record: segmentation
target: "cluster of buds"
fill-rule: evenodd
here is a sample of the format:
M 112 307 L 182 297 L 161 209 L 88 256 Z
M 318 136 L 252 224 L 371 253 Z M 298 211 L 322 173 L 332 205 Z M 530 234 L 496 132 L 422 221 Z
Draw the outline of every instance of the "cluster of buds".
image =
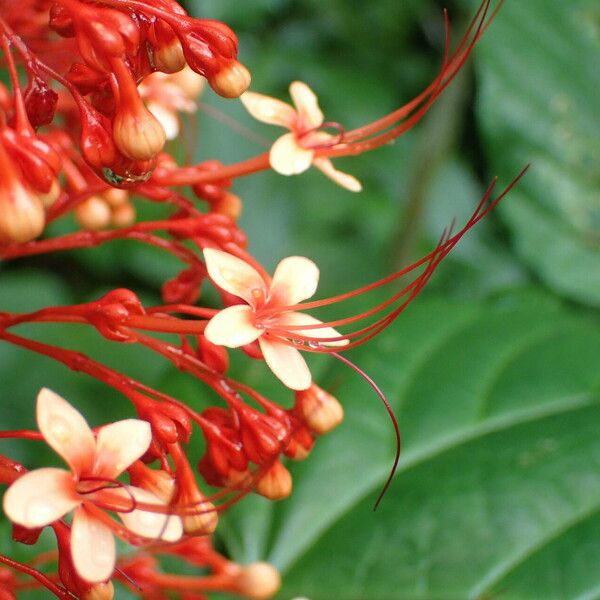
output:
M 331 159 L 377 149 L 415 126 L 457 74 L 491 20 L 490 0 L 484 0 L 454 52 L 447 46 L 438 75 L 414 100 L 373 122 L 351 130 L 326 119 L 315 94 L 305 83 L 293 82 L 289 88 L 294 105 L 247 90 L 251 75 L 237 60 L 237 36 L 223 23 L 190 17 L 175 0 L 27 0 L 15 3 L 0 0 L 0 40 L 11 86 L 0 86 L 0 256 L 3 260 L 96 246 L 116 240 L 132 240 L 165 251 L 182 262 L 181 270 L 161 285 L 162 305 L 144 306 L 133 290 L 118 287 L 95 301 L 22 313 L 0 312 L 0 340 L 46 357 L 100 381 L 131 404 L 133 417 L 92 429 L 75 407 L 47 388 L 39 393 L 36 406 L 38 430 L 1 431 L 0 437 L 45 442 L 62 457 L 68 469 L 45 467 L 32 470 L 0 454 L 0 483 L 6 484 L 2 508 L 12 523 L 14 541 L 34 546 L 43 529 L 52 529 L 57 549 L 21 563 L 0 554 L 0 598 L 14 599 L 22 589 L 41 585 L 59 599 L 111 600 L 117 582 L 145 599 L 205 600 L 213 592 L 233 593 L 252 600 L 265 600 L 276 594 L 281 581 L 274 567 L 262 562 L 240 566 L 217 552 L 211 543 L 221 512 L 253 492 L 274 501 L 288 498 L 293 486 L 288 461 L 306 460 L 318 439 L 340 425 L 345 413 L 339 400 L 314 382 L 305 354 L 331 354 L 364 378 L 390 411 L 400 445 L 397 424 L 381 389 L 341 353 L 368 341 L 391 324 L 416 297 L 460 239 L 495 207 L 516 181 L 494 198 L 492 184 L 466 224 L 456 232 L 445 231 L 436 247 L 419 261 L 378 281 L 334 297 L 315 300 L 320 274 L 314 261 L 297 255 L 281 260 L 271 276 L 250 253 L 246 236 L 238 223 L 243 201 L 230 190 L 237 178 L 270 168 L 284 176 L 299 175 L 313 165 L 346 190 L 358 193 L 363 187 L 353 176 L 335 169 Z M 179 166 L 166 143 L 180 135 L 181 113 L 194 114 L 205 81 L 220 96 L 239 99 L 256 119 L 288 129 L 267 152 L 230 165 L 214 160 Z M 217 395 L 217 404 L 202 410 L 64 346 L 37 341 L 11 331 L 22 323 L 75 323 L 91 328 L 108 341 L 148 349 Z M 325 322 L 310 313 L 405 278 L 409 283 L 361 313 Z M 279 403 L 229 375 L 231 352 L 265 363 L 264 375 L 280 385 Z M 73 214 L 79 229 L 44 239 L 47 223 Z M 164 212 L 156 221 L 139 220 L 134 202 L 151 201 Z M 185 449 L 194 435 L 202 437 L 204 451 L 197 465 L 192 465 Z M 193 574 L 165 573 L 163 556 L 177 556 Z M 198 305 L 203 282 L 214 288 L 220 305 Z M 118 555 L 115 537 L 136 548 L 124 557 Z

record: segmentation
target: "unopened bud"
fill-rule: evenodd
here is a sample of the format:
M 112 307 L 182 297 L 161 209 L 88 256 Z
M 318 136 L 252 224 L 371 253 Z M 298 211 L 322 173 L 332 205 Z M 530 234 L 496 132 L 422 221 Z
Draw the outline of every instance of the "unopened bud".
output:
M 256 562 L 241 567 L 235 581 L 236 591 L 240 594 L 252 600 L 267 600 L 273 596 L 279 590 L 281 583 L 281 578 L 277 569 L 271 564 L 264 562 Z
M 236 195 L 229 192 L 224 192 L 223 197 L 211 205 L 212 211 L 228 216 L 235 221 L 240 217 L 242 210 L 242 200 Z
M 112 600 L 114 597 L 114 589 L 113 585 L 111 581 L 95 584 L 86 591 L 80 595 L 81 600 Z
M 131 159 L 144 161 L 155 157 L 163 148 L 166 141 L 165 131 L 157 119 L 141 104 L 136 110 L 122 109 L 116 113 L 113 126 L 113 135 L 116 146 L 125 156 Z
M 127 227 L 134 224 L 136 217 L 136 211 L 134 206 L 131 202 L 127 202 L 112 209 L 111 218 L 111 224 L 116 227 Z
M 273 464 L 258 481 L 256 485 L 256 491 L 261 495 L 271 500 L 278 500 L 286 498 L 291 494 L 292 488 L 292 478 L 290 473 L 278 459 Z
M 36 193 L 22 185 L 18 180 L 14 179 L 0 189 L 0 240 L 4 242 L 15 242 L 22 243 L 34 239 L 42 233 L 45 223 L 45 213 L 42 202 Z
M 79 224 L 85 229 L 94 231 L 103 229 L 110 225 L 112 214 L 109 206 L 105 200 L 99 196 L 91 196 L 76 206 L 74 210 L 75 216 Z
M 116 188 L 111 188 L 103 192 L 102 196 L 111 207 L 115 208 L 127 202 L 129 197 L 128 191 L 122 189 Z
M 197 488 L 195 489 L 188 489 L 179 494 L 178 503 L 184 511 L 181 516 L 184 532 L 189 535 L 197 536 L 208 535 L 212 534 L 216 530 L 218 523 L 218 515 L 215 506 L 203 496 Z
M 155 68 L 159 71 L 166 73 L 175 73 L 181 71 L 186 65 L 185 57 L 183 51 L 180 41 L 176 38 L 174 38 L 169 43 L 158 46 L 153 49 L 152 56 Z
M 227 98 L 237 98 L 248 89 L 251 81 L 251 77 L 250 73 L 246 67 L 237 61 L 233 60 L 209 78 L 209 83 L 215 92 L 220 95 Z
M 310 430 L 319 435 L 324 435 L 333 429 L 342 422 L 344 415 L 343 407 L 335 397 L 325 391 L 314 383 L 309 389 L 296 392 L 296 404 L 295 409 L 298 415 L 304 422 Z

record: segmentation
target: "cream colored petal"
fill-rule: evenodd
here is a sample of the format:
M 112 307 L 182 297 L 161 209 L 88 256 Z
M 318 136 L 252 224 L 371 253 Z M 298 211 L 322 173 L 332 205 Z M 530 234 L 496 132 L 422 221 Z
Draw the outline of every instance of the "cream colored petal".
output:
M 266 362 L 275 375 L 289 388 L 295 390 L 303 390 L 309 388 L 312 381 L 311 374 L 305 361 L 297 349 L 286 344 L 274 341 L 263 336 L 259 340 L 260 347 Z
M 269 299 L 276 302 L 277 305 L 284 306 L 293 305 L 313 296 L 317 288 L 319 279 L 319 270 L 315 263 L 308 258 L 297 256 L 294 256 L 283 259 L 277 266 L 272 281 L 269 292 Z
M 216 314 L 209 322 L 204 333 L 207 339 L 214 344 L 232 348 L 236 348 L 250 343 L 256 340 L 265 331 L 255 327 L 252 323 L 253 311 L 251 307 L 244 305 L 234 305 L 223 310 Z
M 172 140 L 176 138 L 179 132 L 179 121 L 176 113 L 160 104 L 152 102 L 147 105 L 148 110 L 153 114 L 163 128 L 167 139 Z
M 137 419 L 129 419 L 110 424 L 101 428 L 97 435 L 95 463 L 93 469 L 93 475 L 109 479 L 115 479 L 136 460 L 144 454 L 150 445 L 152 437 L 150 423 Z
M 299 312 L 287 312 L 281 314 L 277 321 L 277 325 L 283 328 L 287 326 L 304 326 L 321 325 L 322 322 L 308 314 Z M 294 329 L 289 332 L 290 338 L 294 340 L 294 334 L 296 333 L 302 336 L 314 338 L 318 340 L 321 339 L 341 337 L 341 334 L 333 327 L 323 327 L 308 329 Z M 348 345 L 349 341 L 348 338 L 336 341 L 328 341 L 322 342 L 322 345 L 335 347 Z
M 204 248 L 204 256 L 208 273 L 213 282 L 225 291 L 243 299 L 252 306 L 256 305 L 257 300 L 265 299 L 267 289 L 264 280 L 256 270 L 246 262 L 231 254 L 213 248 Z
M 265 123 L 284 127 L 291 129 L 296 119 L 296 111 L 289 105 L 279 100 L 262 94 L 251 92 L 245 92 L 239 97 L 248 112 L 256 119 Z
M 118 513 L 125 526 L 134 533 L 143 537 L 151 539 L 159 539 L 172 542 L 180 539 L 183 534 L 183 528 L 181 519 L 177 516 L 173 515 L 168 515 L 158 512 L 152 512 L 147 510 L 137 509 L 130 512 Z M 127 490 L 121 489 L 111 490 L 111 493 L 115 492 L 125 498 L 130 498 L 132 494 L 138 502 L 159 507 L 164 507 L 165 503 L 153 494 L 141 488 L 133 486 L 127 486 Z
M 362 191 L 362 185 L 356 178 L 351 175 L 338 170 L 334 166 L 330 159 L 326 158 L 317 158 L 313 160 L 313 165 L 324 173 L 328 177 L 337 184 L 346 189 L 353 192 L 358 192 Z
M 324 121 L 324 116 L 319 106 L 317 97 L 308 85 L 299 81 L 295 81 L 291 83 L 289 91 L 298 112 L 301 121 L 307 129 L 320 127 Z
M 83 416 L 65 400 L 57 394 L 44 387 L 38 394 L 36 414 L 39 429 L 47 443 L 64 459 L 77 475 L 92 467 L 95 453 L 95 442 L 93 434 Z
M 71 529 L 71 553 L 73 562 L 78 575 L 85 580 L 91 583 L 97 583 L 107 580 L 112 575 L 116 559 L 116 550 L 114 537 L 108 527 L 88 513 L 82 506 L 75 512 Z
M 15 481 L 5 492 L 3 502 L 4 511 L 11 521 L 20 525 L 31 528 L 42 527 L 58 520 L 82 502 L 75 492 L 75 483 L 71 473 L 62 469 L 50 468 L 42 468 L 25 474 Z
M 311 165 L 314 155 L 314 150 L 301 147 L 298 143 L 294 133 L 290 133 L 282 136 L 275 142 L 271 148 L 269 158 L 271 167 L 277 172 L 283 175 L 292 175 L 301 173 L 307 170 Z

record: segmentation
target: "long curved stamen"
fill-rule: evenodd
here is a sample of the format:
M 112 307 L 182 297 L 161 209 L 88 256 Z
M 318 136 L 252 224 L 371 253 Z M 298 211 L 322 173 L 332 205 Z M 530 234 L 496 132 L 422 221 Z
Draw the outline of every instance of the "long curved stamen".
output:
M 394 430 L 396 442 L 396 451 L 394 460 L 387 479 L 378 496 L 374 505 L 373 509 L 375 512 L 389 487 L 396 471 L 399 462 L 401 450 L 401 435 L 397 419 L 389 402 L 380 388 L 368 374 L 350 360 L 338 353 L 333 352 L 333 356 L 353 370 L 368 383 L 377 395 L 383 404 L 391 420 Z
M 466 233 L 490 212 L 510 191 L 530 167 L 526 166 L 506 188 L 503 192 L 491 201 L 489 199 L 496 183 L 496 178 L 492 181 L 471 217 L 460 231 L 451 236 L 449 231 L 445 232 L 434 250 L 412 265 L 380 280 L 357 289 L 328 299 L 272 309 L 265 309 L 260 312 L 261 319 L 276 311 L 282 313 L 299 309 L 303 310 L 323 306 L 348 299 L 386 284 L 413 271 L 428 262 L 426 269 L 410 284 L 380 304 L 358 315 L 322 323 L 307 325 L 292 325 L 269 328 L 269 334 L 276 336 L 282 341 L 307 351 L 318 352 L 334 352 L 325 344 L 359 338 L 344 348 L 349 349 L 370 339 L 393 321 L 416 296 L 428 281 L 437 267 Z M 310 330 L 317 330 L 327 327 L 338 327 L 365 319 L 392 305 L 406 294 L 410 295 L 405 301 L 389 313 L 367 326 L 354 332 L 333 337 L 315 337 L 309 335 Z M 292 336 L 294 341 L 288 340 Z

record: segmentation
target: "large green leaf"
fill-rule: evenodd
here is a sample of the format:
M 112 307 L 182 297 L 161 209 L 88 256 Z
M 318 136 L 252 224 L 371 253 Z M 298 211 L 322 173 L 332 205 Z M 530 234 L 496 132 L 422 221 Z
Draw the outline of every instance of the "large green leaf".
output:
M 485 148 L 495 172 L 504 178 L 512 177 L 525 163 L 532 163 L 532 168 L 501 212 L 510 228 L 518 251 L 544 281 L 561 293 L 589 303 L 600 304 L 600 121 L 597 116 L 600 103 L 600 33 L 600 4 L 595 0 L 532 0 L 528 2 L 506 2 L 476 53 L 481 85 L 477 112 L 486 140 Z
M 397 478 L 376 514 L 370 509 L 391 465 L 393 442 L 389 421 L 363 381 L 340 365 L 335 364 L 319 382 L 334 387 L 348 415 L 341 429 L 318 441 L 312 456 L 304 463 L 292 466 L 296 486 L 292 497 L 260 515 L 261 526 L 271 523 L 267 557 L 285 571 L 282 599 L 304 594 L 313 600 L 392 599 L 455 600 L 479 597 L 486 592 L 502 590 L 502 598 L 539 598 L 542 589 L 544 598 L 577 598 L 600 586 L 600 573 L 584 569 L 578 560 L 562 558 L 584 551 L 576 546 L 583 539 L 589 566 L 600 560 L 600 549 L 592 534 L 599 524 L 596 513 L 600 508 L 600 390 L 600 328 L 592 317 L 579 316 L 536 294 L 509 296 L 481 305 L 431 299 L 418 302 L 394 328 L 352 356 L 382 385 L 399 415 L 405 444 Z M 231 547 L 238 559 L 256 559 L 256 540 L 237 537 Z

